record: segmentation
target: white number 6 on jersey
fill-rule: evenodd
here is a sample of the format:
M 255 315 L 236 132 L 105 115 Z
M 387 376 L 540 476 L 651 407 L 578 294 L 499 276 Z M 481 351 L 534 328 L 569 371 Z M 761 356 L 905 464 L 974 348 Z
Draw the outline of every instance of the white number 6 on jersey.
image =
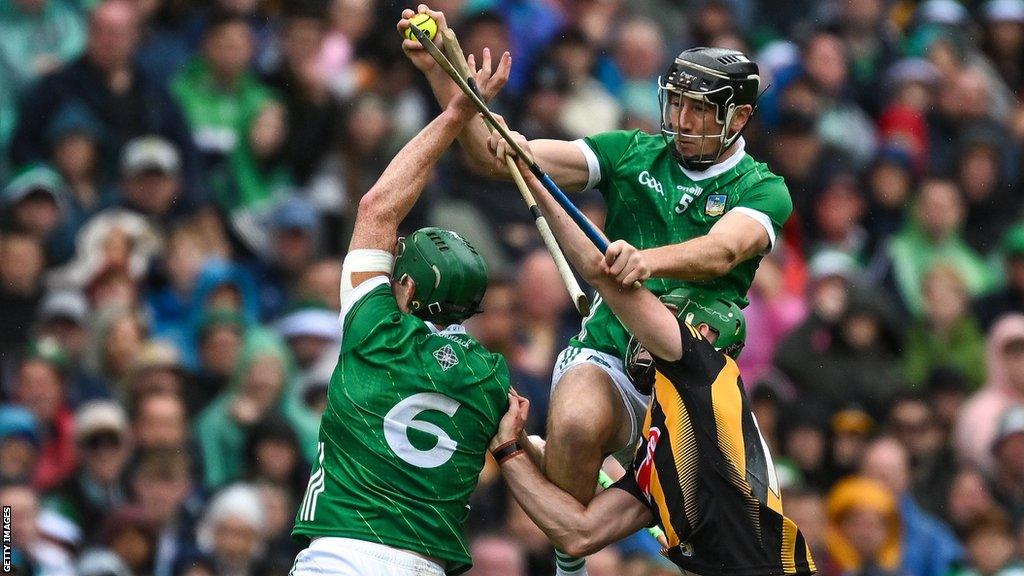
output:
M 439 411 L 451 418 L 460 407 L 460 403 L 446 396 L 436 393 L 419 393 L 402 400 L 385 415 L 383 429 L 386 442 L 399 458 L 412 465 L 421 468 L 436 468 L 446 463 L 454 454 L 457 444 L 443 429 L 431 423 L 414 419 L 421 413 L 430 410 Z M 436 436 L 438 441 L 432 449 L 420 450 L 411 444 L 408 437 L 409 428 Z

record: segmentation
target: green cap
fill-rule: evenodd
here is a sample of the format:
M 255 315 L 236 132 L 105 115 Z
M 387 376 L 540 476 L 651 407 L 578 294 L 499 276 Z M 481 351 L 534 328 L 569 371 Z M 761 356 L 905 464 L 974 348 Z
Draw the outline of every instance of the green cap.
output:
M 678 288 L 661 297 L 661 301 L 676 311 L 676 315 L 692 326 L 706 324 L 719 335 L 714 344 L 715 348 L 734 358 L 738 357 L 745 343 L 746 328 L 745 319 L 740 308 L 734 303 L 712 293 L 690 288 Z
M 1003 238 L 1002 245 L 1004 256 L 1008 258 L 1013 257 L 1024 257 L 1024 222 L 1014 226 L 1007 231 Z
M 478 312 L 487 286 L 488 274 L 486 264 L 478 252 L 464 239 L 455 232 L 438 228 L 429 227 L 418 230 L 407 237 L 399 239 L 398 252 L 393 274 L 397 280 L 407 275 L 415 282 L 415 291 L 410 305 L 412 313 L 421 319 L 442 325 L 460 323 Z
M 42 163 L 34 163 L 24 166 L 16 171 L 13 177 L 3 189 L 2 199 L 4 205 L 12 205 L 20 201 L 33 192 L 42 192 L 48 194 L 60 207 L 64 189 L 63 182 L 59 174 L 51 168 Z

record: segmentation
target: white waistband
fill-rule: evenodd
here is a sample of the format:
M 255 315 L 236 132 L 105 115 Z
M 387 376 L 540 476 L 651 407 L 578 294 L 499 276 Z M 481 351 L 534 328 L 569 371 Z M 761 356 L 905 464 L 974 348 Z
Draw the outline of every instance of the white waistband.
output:
M 308 549 L 327 554 L 336 554 L 342 551 L 355 551 L 398 566 L 414 570 L 419 569 L 431 573 L 444 574 L 445 570 L 441 565 L 418 554 L 405 550 L 377 543 L 357 539 L 337 537 L 313 537 Z

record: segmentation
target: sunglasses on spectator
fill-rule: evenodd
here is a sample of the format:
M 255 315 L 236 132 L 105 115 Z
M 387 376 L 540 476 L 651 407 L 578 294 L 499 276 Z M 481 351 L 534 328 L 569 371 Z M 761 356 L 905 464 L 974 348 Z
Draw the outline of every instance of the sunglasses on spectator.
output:
M 122 438 L 117 432 L 110 431 L 96 433 L 88 436 L 81 440 L 81 445 L 88 450 L 95 451 L 104 448 L 119 448 L 122 444 Z

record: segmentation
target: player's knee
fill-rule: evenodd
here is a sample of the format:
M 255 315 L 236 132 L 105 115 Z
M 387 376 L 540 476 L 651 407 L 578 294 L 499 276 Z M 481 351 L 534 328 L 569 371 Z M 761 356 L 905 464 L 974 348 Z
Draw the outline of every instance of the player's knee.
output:
M 608 376 L 601 370 L 595 368 L 591 370 L 581 370 L 575 369 L 567 373 L 558 384 L 549 407 L 548 430 L 548 443 L 561 445 L 564 449 L 568 446 L 582 449 L 593 447 L 602 448 L 614 435 L 622 415 L 621 399 Z

